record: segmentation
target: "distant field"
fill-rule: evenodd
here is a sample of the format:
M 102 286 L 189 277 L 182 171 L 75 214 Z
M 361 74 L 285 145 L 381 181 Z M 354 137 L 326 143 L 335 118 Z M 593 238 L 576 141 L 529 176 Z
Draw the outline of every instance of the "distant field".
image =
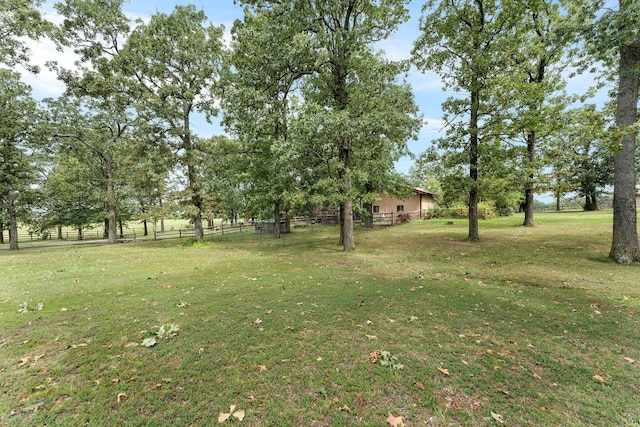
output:
M 253 233 L 224 234 L 204 243 L 191 240 L 52 248 L 26 248 L 16 253 L 1 250 L 0 303 L 0 426 L 134 425 L 165 426 L 210 426 L 231 415 L 222 425 L 269 426 L 386 426 L 388 417 L 403 417 L 405 426 L 551 426 L 640 426 L 640 265 L 618 266 L 608 260 L 611 232 L 611 211 L 603 212 L 536 213 L 537 227 L 521 228 L 521 215 L 480 222 L 480 243 L 466 243 L 467 223 L 461 220 L 414 221 L 403 226 L 356 232 L 356 252 L 342 253 L 334 226 L 301 227 L 280 241 Z M 149 337 L 158 342 L 150 348 L 142 345 Z

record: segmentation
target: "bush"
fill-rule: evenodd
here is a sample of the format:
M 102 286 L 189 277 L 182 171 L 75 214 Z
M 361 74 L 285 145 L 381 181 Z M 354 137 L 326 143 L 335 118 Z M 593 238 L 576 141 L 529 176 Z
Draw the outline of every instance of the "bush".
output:
M 446 213 L 444 208 L 443 210 L 443 208 L 439 206 L 435 206 L 435 207 L 429 209 L 425 211 L 424 215 L 424 219 L 431 219 L 444 218 Z

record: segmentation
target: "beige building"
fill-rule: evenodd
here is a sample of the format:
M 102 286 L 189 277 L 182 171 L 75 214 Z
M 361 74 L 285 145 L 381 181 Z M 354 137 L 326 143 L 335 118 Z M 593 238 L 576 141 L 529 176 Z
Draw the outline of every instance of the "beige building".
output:
M 374 219 L 382 218 L 391 215 L 396 216 L 406 214 L 412 219 L 423 218 L 425 211 L 436 206 L 436 194 L 430 192 L 416 186 L 408 198 L 401 199 L 387 194 L 382 194 L 380 201 L 374 201 L 372 205 Z

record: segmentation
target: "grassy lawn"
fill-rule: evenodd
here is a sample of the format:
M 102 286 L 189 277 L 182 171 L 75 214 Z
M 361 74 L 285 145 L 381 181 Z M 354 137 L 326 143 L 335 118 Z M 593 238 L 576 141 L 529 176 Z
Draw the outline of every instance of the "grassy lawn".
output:
M 16 253 L 0 250 L 0 425 L 95 426 L 206 426 L 218 424 L 219 412 L 244 411 L 221 425 L 270 426 L 387 426 L 388 413 L 404 417 L 405 426 L 640 425 L 640 265 L 620 267 L 608 261 L 612 213 L 574 213 L 537 214 L 537 228 L 520 228 L 521 216 L 481 222 L 481 243 L 468 243 L 466 221 L 416 221 L 399 227 L 357 232 L 355 253 L 344 254 L 337 244 L 335 227 L 298 228 L 282 242 L 239 233 L 188 246 L 175 241 L 82 247 L 28 248 Z M 176 324 L 180 330 L 149 348 L 140 345 L 158 326 Z

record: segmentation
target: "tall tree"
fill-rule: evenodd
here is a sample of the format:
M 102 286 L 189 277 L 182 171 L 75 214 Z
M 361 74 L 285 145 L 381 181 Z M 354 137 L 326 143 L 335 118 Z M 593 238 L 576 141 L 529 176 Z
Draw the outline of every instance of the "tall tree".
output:
M 123 100 L 120 95 L 103 96 L 100 101 L 90 97 L 67 99 L 63 97 L 59 100 L 50 102 L 51 119 L 55 140 L 59 145 L 62 152 L 70 150 L 79 159 L 87 164 L 95 166 L 95 179 L 90 181 L 102 191 L 106 211 L 107 237 L 109 243 L 117 243 L 117 219 L 118 187 L 122 187 L 125 176 L 121 163 L 131 156 L 131 118 L 125 104 L 120 103 L 118 99 Z M 127 172 L 126 177 L 132 177 Z
M 65 19 L 60 27 L 57 39 L 62 45 L 71 46 L 80 57 L 74 68 L 67 68 L 67 64 L 56 65 L 59 77 L 67 86 L 67 94 L 74 99 L 51 103 L 58 128 L 55 132 L 58 138 L 63 138 L 81 148 L 86 148 L 101 161 L 101 174 L 104 178 L 105 202 L 107 209 L 107 234 L 109 243 L 117 243 L 117 202 L 115 169 L 120 157 L 126 155 L 125 147 L 130 141 L 132 122 L 131 99 L 128 93 L 127 79 L 116 66 L 115 59 L 119 56 L 120 45 L 130 30 L 129 21 L 122 11 L 122 0 L 111 0 L 103 2 L 88 0 L 68 0 L 55 4 L 58 11 Z
M 525 148 L 521 164 L 522 183 L 524 187 L 524 226 L 534 226 L 534 198 L 536 186 L 543 163 L 539 156 L 540 146 L 554 130 L 559 128 L 563 110 L 571 98 L 564 93 L 565 81 L 562 74 L 569 65 L 571 43 L 576 39 L 576 33 L 572 27 L 573 16 L 563 12 L 557 2 L 550 0 L 525 0 L 523 5 L 526 9 L 522 12 L 513 43 L 515 48 L 509 51 L 514 65 L 514 73 L 504 80 L 504 89 L 514 107 L 513 132 L 524 137 Z
M 442 148 L 465 151 L 468 170 L 468 187 L 469 225 L 468 240 L 479 241 L 478 212 L 479 190 L 479 163 L 484 144 L 496 143 L 503 119 L 499 117 L 504 108 L 495 104 L 501 99 L 496 96 L 498 79 L 508 73 L 507 66 L 510 62 L 508 53 L 513 47 L 514 26 L 519 12 L 518 6 L 508 1 L 502 2 L 495 0 L 429 0 L 423 6 L 420 24 L 421 35 L 416 42 L 412 51 L 415 64 L 424 72 L 432 69 L 442 77 L 446 88 L 467 95 L 463 98 L 450 98 L 442 105 L 449 125 L 447 138 L 439 140 Z M 466 117 L 466 123 L 456 121 L 458 117 Z
M 270 10 L 282 18 L 275 24 L 283 27 L 283 31 L 290 31 L 291 26 L 303 29 L 295 40 L 311 44 L 316 50 L 317 58 L 314 62 L 317 67 L 307 91 L 305 102 L 312 102 L 306 109 L 305 116 L 316 119 L 314 124 L 309 121 L 308 125 L 322 132 L 329 149 L 322 151 L 335 155 L 340 196 L 341 242 L 345 251 L 352 251 L 355 247 L 353 224 L 354 202 L 358 193 L 354 186 L 354 176 L 357 171 L 354 158 L 366 147 L 365 119 L 373 117 L 364 113 L 353 96 L 355 87 L 363 88 L 366 84 L 359 80 L 362 60 L 375 57 L 371 53 L 374 42 L 385 39 L 395 31 L 400 24 L 408 19 L 407 0 L 330 0 L 322 2 L 307 0 L 292 2 L 245 0 L 242 4 L 251 6 L 256 10 Z M 394 140 L 393 144 L 403 145 L 407 142 Z
M 228 128 L 237 138 L 245 155 L 239 159 L 238 176 L 245 185 L 249 195 L 253 214 L 275 218 L 274 237 L 280 237 L 280 223 L 284 208 L 289 202 L 288 195 L 296 192 L 298 179 L 295 144 L 290 135 L 290 123 L 293 118 L 292 105 L 297 86 L 302 76 L 312 73 L 316 52 L 304 43 L 294 42 L 299 33 L 291 28 L 286 31 L 272 24 L 280 19 L 273 11 L 264 10 L 256 13 L 246 12 L 243 21 L 236 21 L 232 30 L 233 40 L 231 61 L 234 71 L 227 80 L 224 100 L 225 122 Z
M 153 16 L 148 24 L 140 23 L 130 36 L 119 56 L 119 65 L 124 72 L 134 77 L 136 83 L 132 88 L 132 96 L 136 98 L 136 106 L 147 121 L 154 123 L 161 129 L 160 135 L 172 150 L 177 161 L 184 169 L 187 185 L 187 196 L 190 202 L 188 208 L 194 224 L 195 237 L 201 240 L 204 236 L 203 227 L 204 197 L 196 157 L 199 142 L 190 125 L 196 113 L 203 113 L 209 118 L 217 114 L 216 103 L 220 89 L 218 85 L 226 54 L 223 42 L 223 28 L 206 24 L 207 18 L 204 12 L 196 10 L 195 6 L 177 6 L 170 15 L 160 13 Z
M 36 103 L 31 96 L 31 88 L 20 82 L 20 74 L 4 69 L 0 69 L 0 200 L 5 209 L 9 225 L 10 243 L 10 250 L 18 250 L 18 222 L 20 211 L 26 208 L 26 204 L 21 203 L 35 183 L 30 157 L 33 153 L 34 147 L 37 141 L 36 122 Z
M 613 208 L 614 214 L 612 244 L 609 257 L 619 264 L 626 264 L 640 260 L 640 246 L 638 240 L 636 202 L 636 163 L 635 156 L 638 131 L 636 126 L 638 109 L 637 108 L 640 84 L 640 4 L 632 0 L 620 0 L 618 12 L 607 12 L 600 20 L 615 33 L 604 32 L 603 37 L 612 36 L 617 46 L 619 62 L 618 69 L 618 88 L 615 119 L 619 129 L 619 149 L 614 156 L 614 193 Z M 609 39 L 600 42 L 611 43 Z

